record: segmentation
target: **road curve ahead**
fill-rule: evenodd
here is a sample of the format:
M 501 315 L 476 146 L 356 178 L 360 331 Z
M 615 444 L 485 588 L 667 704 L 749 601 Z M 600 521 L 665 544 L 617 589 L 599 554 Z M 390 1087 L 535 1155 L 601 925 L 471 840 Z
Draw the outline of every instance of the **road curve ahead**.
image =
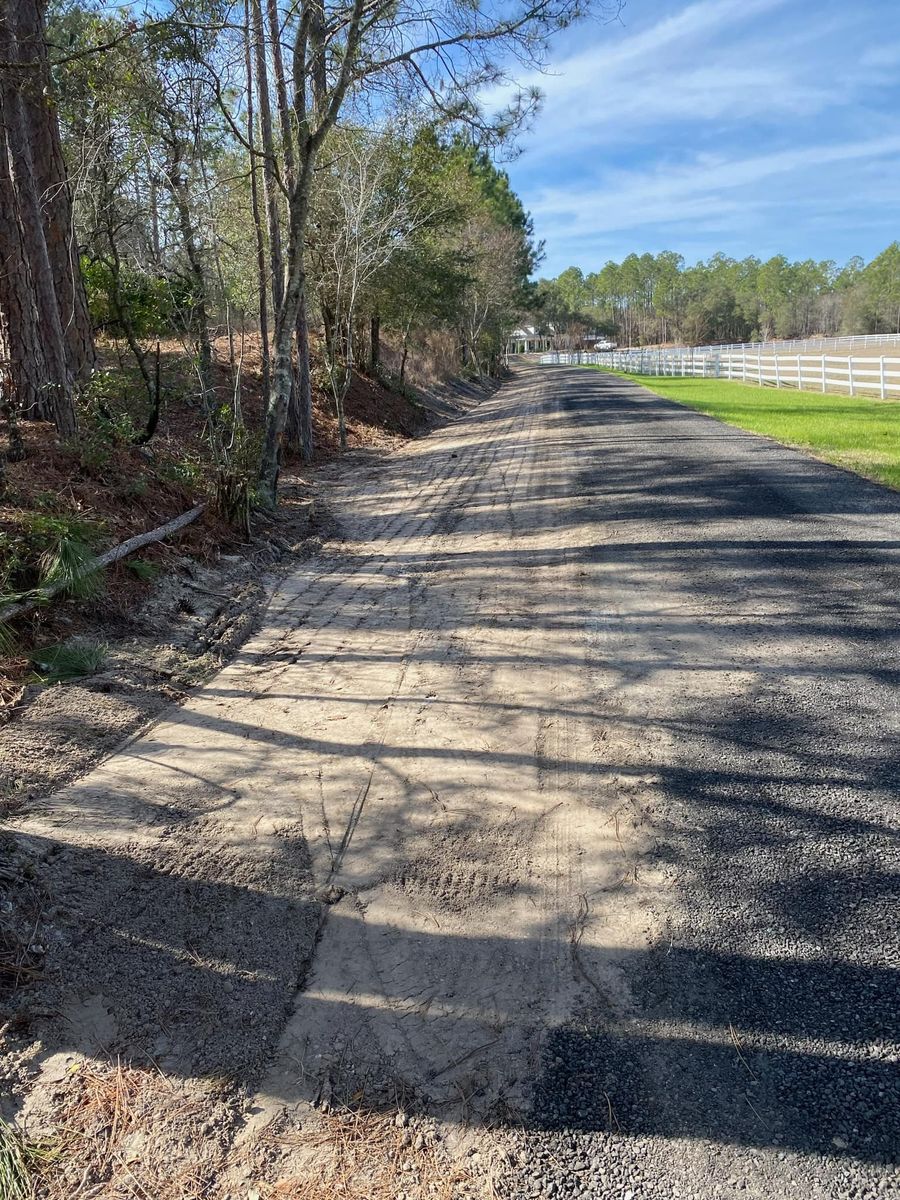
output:
M 623 1200 L 667 1198 L 835 1200 L 898 1196 L 898 881 L 900 496 L 594 371 L 523 367 L 489 401 L 383 461 L 352 460 L 327 485 L 339 536 L 280 586 L 260 633 L 192 700 L 29 822 L 31 836 L 65 842 L 74 882 L 58 903 L 85 923 L 59 973 L 84 997 L 103 979 L 108 1045 L 124 1055 L 146 1046 L 165 1072 L 236 1080 L 256 1093 L 252 1117 L 234 1138 L 236 1157 L 317 1096 L 402 1104 L 454 1128 L 483 1121 L 510 1150 L 492 1195 Z M 67 1051 L 92 1044 L 75 1020 L 49 1034 Z M 237 1175 L 232 1194 L 243 1196 L 255 1177 Z M 275 1172 L 278 1157 L 246 1158 Z

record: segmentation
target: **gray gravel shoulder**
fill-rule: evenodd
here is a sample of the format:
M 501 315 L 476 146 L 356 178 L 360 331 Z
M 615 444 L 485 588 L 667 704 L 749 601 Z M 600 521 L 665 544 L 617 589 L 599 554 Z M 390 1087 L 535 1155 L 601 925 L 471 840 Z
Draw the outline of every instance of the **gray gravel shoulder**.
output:
M 661 873 L 667 883 L 648 899 L 648 944 L 621 956 L 630 1003 L 584 1013 L 552 1032 L 533 1094 L 531 1132 L 521 1137 L 526 1168 L 512 1175 L 508 1195 L 568 1197 L 739 1197 L 870 1198 L 900 1195 L 900 935 L 900 829 L 898 825 L 900 718 L 900 496 L 661 399 L 639 387 L 568 371 L 558 377 L 569 418 L 591 426 L 600 450 L 581 466 L 578 486 L 605 538 L 592 558 L 605 574 L 613 641 L 621 646 L 615 720 L 663 733 L 662 750 L 648 737 L 644 758 L 649 778 L 641 806 L 656 845 L 635 872 Z

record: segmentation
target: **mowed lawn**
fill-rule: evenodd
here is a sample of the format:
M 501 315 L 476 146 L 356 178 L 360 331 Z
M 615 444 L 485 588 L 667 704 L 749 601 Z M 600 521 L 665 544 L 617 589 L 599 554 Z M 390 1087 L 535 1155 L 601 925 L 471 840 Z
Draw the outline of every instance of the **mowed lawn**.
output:
M 753 386 L 720 380 L 631 375 L 595 367 L 637 383 L 662 396 L 749 431 L 769 436 L 783 443 L 809 451 L 817 457 L 893 487 L 900 488 L 900 402 Z

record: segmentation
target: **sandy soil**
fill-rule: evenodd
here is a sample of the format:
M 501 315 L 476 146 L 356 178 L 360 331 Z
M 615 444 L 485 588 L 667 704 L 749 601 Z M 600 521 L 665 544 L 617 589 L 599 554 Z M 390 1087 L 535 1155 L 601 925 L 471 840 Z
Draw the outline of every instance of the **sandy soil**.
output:
M 698 574 L 690 555 L 655 559 L 670 539 L 713 534 L 726 557 L 743 507 L 774 542 L 839 473 L 594 373 L 527 369 L 467 415 L 380 461 L 365 458 L 325 473 L 321 485 L 339 532 L 276 589 L 260 627 L 230 664 L 134 743 L 18 821 L 6 890 L 30 914 L 41 978 L 19 988 L 8 1001 L 6 1116 L 16 1115 L 32 1138 L 64 1131 L 64 1154 L 45 1170 L 42 1195 L 71 1197 L 884 1196 L 882 1159 L 805 1126 L 793 1141 L 770 1073 L 753 1058 L 739 1008 L 722 1008 L 715 982 L 729 977 L 720 958 L 678 960 L 693 1002 L 665 1010 L 671 952 L 726 926 L 753 985 L 771 988 L 779 954 L 815 954 L 742 943 L 736 911 L 688 887 L 698 859 L 685 848 L 704 822 L 684 773 L 710 753 L 734 772 L 735 803 L 770 742 L 686 753 L 686 745 L 763 687 L 775 693 L 770 667 L 791 662 L 774 724 L 786 719 L 798 687 L 828 679 L 844 648 L 838 635 L 808 660 L 802 631 L 782 625 L 779 642 L 751 615 L 749 638 L 732 631 L 726 614 L 746 601 L 747 579 Z M 882 539 L 896 538 L 898 506 L 861 480 L 849 487 Z M 772 625 L 796 576 L 755 580 Z M 756 1121 L 734 1090 L 766 1080 Z M 585 1134 L 576 1152 L 552 1141 L 555 1129 Z M 791 474 L 791 500 L 775 501 L 773 479 Z M 671 473 L 665 494 L 652 491 L 663 466 Z M 672 1048 L 694 1045 L 680 1068 Z

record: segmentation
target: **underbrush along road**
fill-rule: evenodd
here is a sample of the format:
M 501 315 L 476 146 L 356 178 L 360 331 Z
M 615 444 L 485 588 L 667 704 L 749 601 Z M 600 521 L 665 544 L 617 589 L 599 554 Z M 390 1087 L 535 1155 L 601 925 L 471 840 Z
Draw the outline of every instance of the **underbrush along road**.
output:
M 26 833 L 64 846 L 56 969 L 78 1004 L 43 1034 L 61 1052 L 97 1049 L 84 1004 L 103 990 L 106 1051 L 151 1060 L 170 1077 L 234 1080 L 255 1095 L 232 1129 L 232 1191 L 287 1167 L 253 1152 L 275 1120 L 283 1131 L 314 1098 L 428 1112 L 449 1130 L 484 1121 L 513 1148 L 497 1186 L 506 1197 L 896 1197 L 892 1160 L 900 1140 L 897 1060 L 900 496 L 599 372 L 528 367 L 466 416 L 380 462 L 362 459 L 335 473 L 327 492 L 341 535 L 279 588 L 260 630 L 232 664 L 172 716 L 23 823 Z

